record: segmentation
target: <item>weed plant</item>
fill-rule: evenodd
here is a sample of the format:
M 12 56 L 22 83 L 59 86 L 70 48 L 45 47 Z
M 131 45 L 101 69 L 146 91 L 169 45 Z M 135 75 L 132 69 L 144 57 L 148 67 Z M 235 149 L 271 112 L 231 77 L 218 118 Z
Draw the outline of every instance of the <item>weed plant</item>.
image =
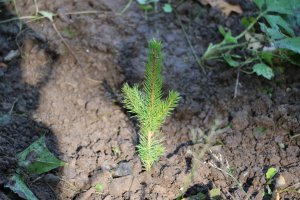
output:
M 224 37 L 223 41 L 217 44 L 210 44 L 201 59 L 202 66 L 207 60 L 223 60 L 230 66 L 239 70 L 243 67 L 252 66 L 252 70 L 248 71 L 244 69 L 240 70 L 249 74 L 255 73 L 267 79 L 272 79 L 274 76 L 273 68 L 288 62 L 299 66 L 300 42 L 300 38 L 295 31 L 300 24 L 300 0 L 275 0 L 253 0 L 259 10 L 259 13 L 257 17 L 245 18 L 242 21 L 243 24 L 248 26 L 241 33 L 234 37 L 230 31 L 220 26 L 219 31 Z M 278 71 L 283 71 L 279 69 Z

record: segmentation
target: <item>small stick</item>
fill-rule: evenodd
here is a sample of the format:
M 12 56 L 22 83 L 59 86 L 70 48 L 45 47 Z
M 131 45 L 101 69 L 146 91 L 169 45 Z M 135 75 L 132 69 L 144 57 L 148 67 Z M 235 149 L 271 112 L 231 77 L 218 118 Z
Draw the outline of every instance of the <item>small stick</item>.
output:
M 19 99 L 19 97 L 15 99 L 11 108 L 9 112 L 9 115 L 11 115 L 15 106 L 15 105 Z
M 240 66 L 238 69 L 236 81 L 234 93 L 234 98 L 236 98 L 238 93 L 239 78 L 240 76 Z
M 76 62 L 77 63 L 81 64 L 80 63 L 77 57 L 70 47 L 65 40 L 58 30 L 54 22 L 52 22 L 52 24 L 53 28 L 61 39 L 64 44 L 68 49 L 74 58 Z
M 130 6 L 133 0 L 129 0 L 128 2 L 122 10 L 121 12 L 117 13 L 117 15 L 123 15 L 127 10 Z

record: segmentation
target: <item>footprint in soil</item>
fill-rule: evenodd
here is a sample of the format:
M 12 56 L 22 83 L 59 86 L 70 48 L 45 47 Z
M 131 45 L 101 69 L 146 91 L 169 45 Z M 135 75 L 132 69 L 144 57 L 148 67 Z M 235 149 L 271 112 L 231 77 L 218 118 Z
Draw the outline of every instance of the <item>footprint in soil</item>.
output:
M 32 116 L 39 105 L 40 97 L 40 90 L 47 82 L 51 74 L 51 68 L 55 61 L 57 56 L 46 44 L 43 39 L 19 21 L 0 24 L 0 200 L 22 199 L 4 186 L 10 177 L 15 171 L 17 163 L 16 154 L 22 151 L 41 136 L 45 134 L 47 146 L 57 157 L 59 154 L 56 139 L 51 130 L 41 123 L 34 120 Z M 54 190 L 59 179 L 55 174 L 48 173 L 43 175 L 27 176 L 25 182 L 37 197 L 39 200 L 52 200 L 56 199 Z M 30 56 L 36 58 L 37 55 L 39 59 L 30 60 L 28 67 L 35 66 L 41 67 L 33 70 L 38 70 L 39 77 L 30 78 L 34 84 L 29 84 L 30 80 L 24 80 L 26 69 L 23 65 L 28 54 L 36 54 Z M 14 17 L 8 10 L 6 4 L 0 3 L 0 21 Z

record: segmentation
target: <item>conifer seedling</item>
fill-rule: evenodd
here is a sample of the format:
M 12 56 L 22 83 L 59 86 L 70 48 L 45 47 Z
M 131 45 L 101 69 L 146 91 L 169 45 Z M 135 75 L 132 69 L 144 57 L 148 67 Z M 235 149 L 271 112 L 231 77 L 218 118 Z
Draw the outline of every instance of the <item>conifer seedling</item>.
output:
M 154 162 L 157 161 L 164 154 L 165 150 L 163 146 L 163 140 L 160 134 L 160 128 L 163 124 L 166 118 L 170 115 L 172 110 L 176 107 L 180 99 L 179 93 L 171 90 L 165 99 L 163 99 L 162 87 L 163 85 L 163 78 L 162 73 L 163 57 L 161 52 L 162 46 L 160 41 L 154 39 L 149 42 L 148 60 L 145 69 L 145 79 L 142 85 L 141 91 L 136 83 L 132 88 L 127 83 L 123 86 L 122 91 L 124 99 L 123 102 L 126 108 L 138 119 L 140 131 L 139 135 L 140 139 L 140 142 L 137 147 L 138 153 L 145 169 L 149 171 Z

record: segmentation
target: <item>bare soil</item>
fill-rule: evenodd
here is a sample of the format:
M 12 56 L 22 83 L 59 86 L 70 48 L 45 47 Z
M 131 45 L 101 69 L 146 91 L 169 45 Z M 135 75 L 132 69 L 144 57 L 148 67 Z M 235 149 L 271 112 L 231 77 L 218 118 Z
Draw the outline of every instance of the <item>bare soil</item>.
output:
M 16 195 L 3 187 L 16 167 L 17 161 L 15 156 L 42 135 L 46 135 L 48 148 L 57 156 L 69 164 L 64 167 L 41 176 L 27 176 L 26 183 L 39 199 L 44 200 L 150 199 L 175 199 L 184 191 L 186 198 L 197 199 L 194 195 L 200 192 L 207 194 L 211 188 L 220 188 L 223 199 L 246 199 L 245 191 L 254 199 L 272 199 L 262 194 L 266 191 L 265 173 L 267 169 L 273 165 L 286 180 L 286 187 L 300 183 L 300 137 L 296 137 L 300 132 L 300 77 L 299 68 L 285 65 L 284 72 L 277 73 L 274 80 L 268 81 L 254 75 L 240 74 L 238 96 L 233 98 L 237 76 L 237 71 L 228 67 L 221 63 L 211 62 L 204 73 L 200 70 L 183 31 L 183 27 L 198 57 L 202 55 L 209 43 L 222 40 L 218 30 L 219 25 L 231 28 L 235 34 L 242 30 L 239 21 L 242 16 L 233 14 L 226 19 L 219 10 L 203 6 L 196 1 L 185 1 L 176 7 L 176 12 L 169 14 L 161 12 L 148 14 L 146 20 L 143 12 L 134 1 L 130 7 L 122 16 L 116 14 L 125 6 L 126 1 L 87 0 L 38 1 L 38 9 L 60 14 L 53 21 L 72 51 L 68 49 L 56 32 L 51 21 L 43 19 L 26 25 L 16 21 L 0 25 L 0 116 L 9 116 L 9 120 L 0 124 L 0 199 L 19 199 Z M 138 123 L 122 108 L 120 88 L 124 82 L 135 83 L 142 81 L 147 52 L 147 41 L 153 38 L 157 38 L 163 41 L 165 60 L 165 90 L 173 89 L 179 91 L 182 97 L 179 105 L 161 130 L 165 139 L 166 153 L 153 167 L 152 172 L 144 172 L 135 149 L 138 139 Z M 203 157 L 199 158 L 207 141 L 202 138 L 214 127 L 217 118 L 220 122 L 218 134 L 210 140 L 210 149 Z M 35 7 L 32 1 L 16 1 L 22 17 L 34 13 Z M 255 9 L 250 1 L 230 1 L 241 4 L 245 16 L 255 15 Z M 1 6 L 0 20 L 11 18 L 8 6 Z M 66 12 L 98 10 L 98 14 L 87 14 L 65 15 Z M 285 199 L 296 200 L 300 198 L 296 193 L 283 193 Z M 104 189 L 98 193 L 95 189 L 95 184 L 101 184 Z M 13 51 L 20 52 L 7 60 L 7 55 Z M 225 173 L 227 168 L 231 169 L 234 179 Z

